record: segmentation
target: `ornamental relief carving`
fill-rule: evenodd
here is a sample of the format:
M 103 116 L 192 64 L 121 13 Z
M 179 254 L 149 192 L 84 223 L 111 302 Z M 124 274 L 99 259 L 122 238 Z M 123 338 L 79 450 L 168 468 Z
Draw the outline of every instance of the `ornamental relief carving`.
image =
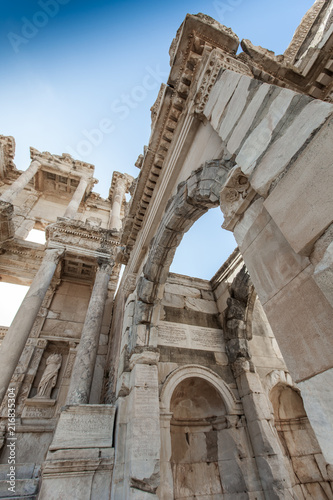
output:
M 243 173 L 240 168 L 236 166 L 231 170 L 226 182 L 220 193 L 220 208 L 224 215 L 224 221 L 222 226 L 224 229 L 233 230 L 240 217 L 249 205 L 256 193 L 252 188 L 248 179 Z
M 223 52 L 217 49 L 213 49 L 210 54 L 206 65 L 202 79 L 199 85 L 199 88 L 194 99 L 195 106 L 198 113 L 202 112 L 209 98 L 210 93 L 220 73 L 221 69 L 225 69 L 253 77 L 251 72 L 247 65 L 231 56 L 231 55 Z

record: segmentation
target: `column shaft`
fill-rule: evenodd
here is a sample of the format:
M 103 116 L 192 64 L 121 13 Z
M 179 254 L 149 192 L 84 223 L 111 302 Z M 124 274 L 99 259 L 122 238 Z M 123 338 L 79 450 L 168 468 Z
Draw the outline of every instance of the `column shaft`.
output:
M 78 209 L 86 190 L 88 183 L 87 179 L 86 179 L 82 177 L 80 180 L 79 184 L 76 189 L 70 202 L 67 207 L 65 212 L 64 217 L 71 219 L 74 218 L 77 213 Z
M 40 168 L 41 164 L 39 161 L 35 160 L 30 165 L 12 184 L 1 196 L 1 200 L 7 202 L 12 203 L 16 197 L 24 188 L 34 176 Z
M 116 183 L 112 206 L 110 221 L 109 225 L 110 229 L 115 229 L 120 230 L 122 226 L 121 216 L 121 208 L 122 204 L 126 191 L 126 182 L 124 178 L 119 178 Z
M 98 268 L 82 331 L 80 342 L 78 347 L 67 398 L 67 405 L 82 404 L 88 404 L 92 382 L 97 352 L 105 302 L 107 297 L 111 268 L 110 264 L 104 263 Z
M 46 293 L 50 284 L 60 258 L 64 250 L 54 249 L 47 249 L 41 265 L 8 331 L 0 347 L 0 402 L 6 391 L 19 360 Z

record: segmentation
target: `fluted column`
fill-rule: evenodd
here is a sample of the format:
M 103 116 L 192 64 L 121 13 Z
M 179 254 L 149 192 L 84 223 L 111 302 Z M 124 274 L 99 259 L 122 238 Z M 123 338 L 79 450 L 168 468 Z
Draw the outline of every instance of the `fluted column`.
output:
M 107 297 L 108 287 L 111 271 L 111 265 L 103 260 L 99 265 L 96 275 L 95 281 L 87 311 L 73 369 L 66 404 L 70 405 L 81 404 L 88 404 L 92 382 L 99 340 L 104 308 Z
M 75 191 L 71 200 L 66 209 L 64 216 L 66 218 L 73 219 L 77 213 L 80 204 L 85 193 L 86 189 L 88 185 L 88 181 L 85 177 L 81 177 L 80 181 Z
M 38 171 L 41 165 L 40 161 L 33 160 L 30 165 L 12 184 L 1 196 L 1 200 L 7 202 L 12 203 L 15 198 L 25 187 Z
M 0 347 L 0 401 L 2 400 L 18 362 L 38 313 L 55 271 L 63 251 L 58 249 L 46 249 L 44 258 L 38 271 L 34 278 L 30 287 Z
M 116 182 L 115 187 L 113 198 L 111 216 L 109 225 L 110 229 L 115 229 L 120 230 L 122 227 L 122 223 L 120 215 L 121 215 L 121 208 L 122 204 L 127 188 L 127 182 L 125 177 L 119 177 Z

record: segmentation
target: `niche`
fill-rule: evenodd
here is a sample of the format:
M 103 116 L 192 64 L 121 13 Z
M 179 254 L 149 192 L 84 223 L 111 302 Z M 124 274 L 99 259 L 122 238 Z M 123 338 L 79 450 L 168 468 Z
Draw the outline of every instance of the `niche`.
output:
M 68 344 L 64 342 L 49 342 L 47 347 L 44 352 L 35 377 L 29 396 L 29 399 L 38 397 L 38 389 L 43 377 L 45 378 L 45 394 L 49 399 L 56 400 L 61 386 L 61 380 L 62 380 L 68 354 Z
M 171 438 L 172 450 L 171 463 L 174 485 L 174 499 L 179 499 L 196 496 L 215 495 L 222 495 L 222 489 L 218 464 L 218 428 L 220 424 L 225 422 L 226 408 L 218 392 L 210 383 L 198 377 L 193 377 L 184 380 L 177 386 L 172 396 L 170 409 L 173 414 L 171 422 Z
M 327 478 L 322 475 L 321 470 L 326 470 L 326 464 L 319 445 L 306 413 L 300 393 L 293 388 L 284 384 L 278 384 L 270 391 L 270 398 L 274 411 L 275 423 L 284 453 L 289 460 L 294 478 L 294 484 L 293 489 L 297 498 L 322 500 L 331 499 L 333 494 Z

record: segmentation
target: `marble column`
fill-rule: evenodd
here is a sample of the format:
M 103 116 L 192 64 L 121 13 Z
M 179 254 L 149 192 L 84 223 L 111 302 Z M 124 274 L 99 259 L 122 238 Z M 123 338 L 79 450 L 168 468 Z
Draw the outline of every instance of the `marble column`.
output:
M 25 187 L 38 171 L 41 165 L 40 161 L 33 160 L 30 165 L 12 184 L 1 196 L 1 200 L 7 202 L 12 203 L 15 198 Z
M 108 285 L 112 268 L 110 264 L 103 260 L 99 265 L 96 275 L 95 281 L 87 311 L 79 345 L 77 349 L 77 353 L 73 369 L 66 403 L 67 405 L 84 404 L 88 404 L 92 382 L 99 340 L 104 308 L 108 292 Z
M 110 229 L 115 229 L 120 230 L 122 227 L 122 223 L 120 215 L 121 215 L 121 210 L 122 204 L 127 188 L 127 183 L 125 177 L 119 177 L 116 182 L 113 196 L 112 201 L 112 208 L 109 226 Z
M 63 251 L 59 249 L 46 249 L 44 258 L 38 271 L 35 276 L 29 289 L 0 347 L 0 379 L 1 383 L 0 392 L 0 401 L 2 400 L 24 348 L 46 293 L 48 289 L 57 266 Z
M 81 177 L 80 181 L 75 191 L 71 200 L 66 209 L 64 216 L 66 218 L 73 219 L 76 215 L 80 204 L 82 200 L 88 185 L 88 181 L 85 177 Z

